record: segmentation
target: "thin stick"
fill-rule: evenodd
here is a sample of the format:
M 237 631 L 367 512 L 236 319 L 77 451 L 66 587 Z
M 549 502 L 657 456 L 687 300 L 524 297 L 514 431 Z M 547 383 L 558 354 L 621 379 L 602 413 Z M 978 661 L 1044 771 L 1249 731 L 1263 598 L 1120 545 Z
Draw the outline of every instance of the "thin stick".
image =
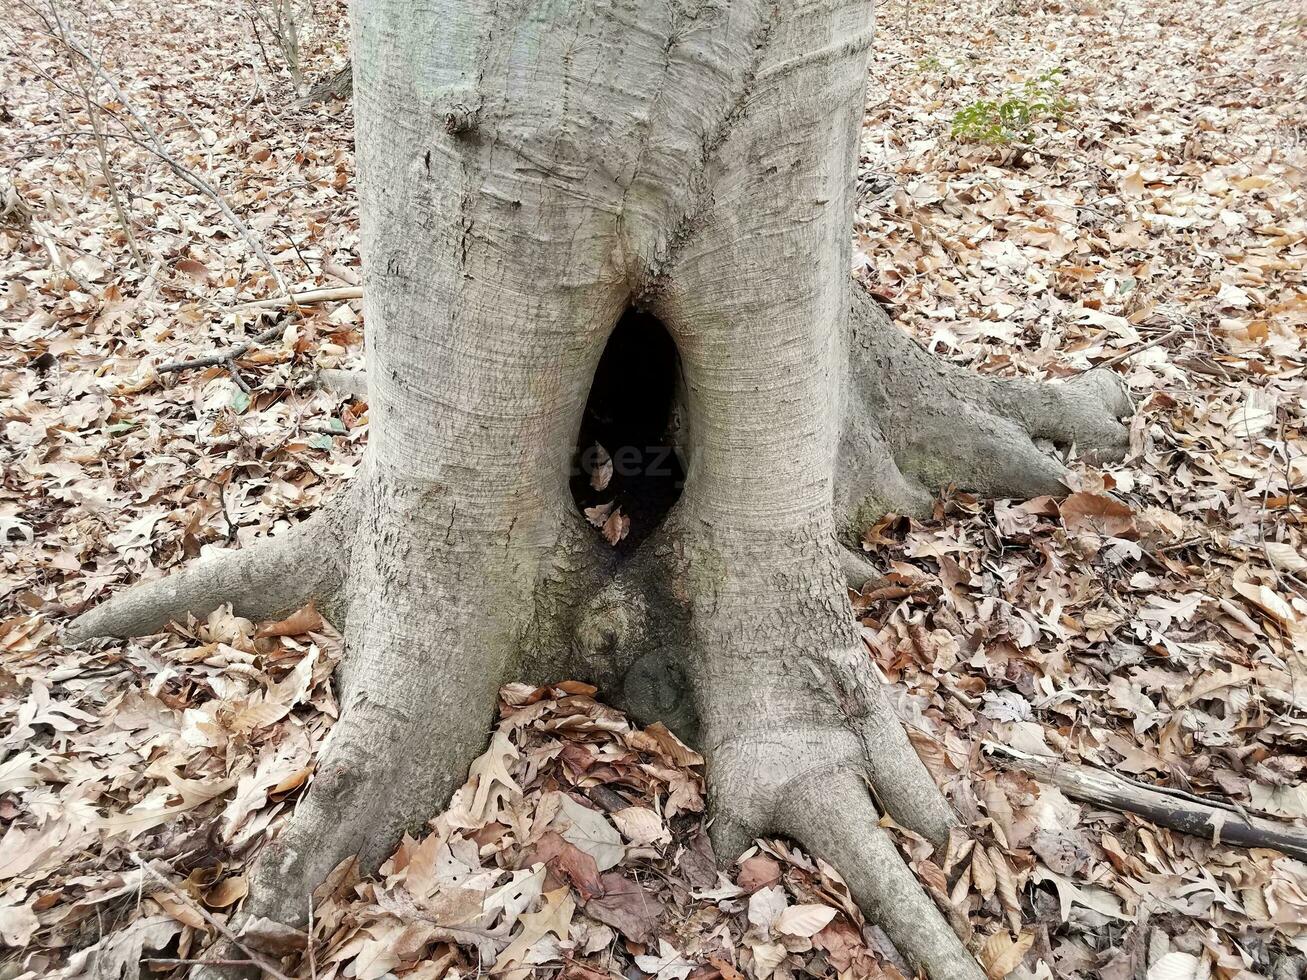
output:
M 246 959 L 197 959 L 154 957 L 144 957 L 142 962 L 170 965 L 232 966 L 262 966 L 262 964 L 254 960 Z
M 1067 762 L 1059 758 L 1031 755 L 1003 745 L 985 743 L 985 750 L 996 764 L 1004 768 L 1023 772 L 1038 780 L 1055 785 L 1069 796 L 1104 807 L 1134 813 L 1156 824 L 1185 833 L 1203 837 L 1214 843 L 1226 843 L 1244 847 L 1272 848 L 1299 860 L 1307 860 L 1307 833 L 1290 825 L 1242 813 L 1231 804 L 1206 800 L 1186 793 L 1140 784 L 1108 771 Z
M 1095 365 L 1096 368 L 1108 368 L 1124 362 L 1134 356 L 1157 346 L 1185 332 L 1186 327 L 1176 327 L 1164 334 L 1159 336 L 1148 342 L 1131 349 L 1110 359 Z
M 155 374 L 162 374 L 221 365 L 227 366 L 230 370 L 234 369 L 234 361 L 254 347 L 267 343 L 284 332 L 285 326 L 278 323 L 246 342 L 227 349 L 189 360 L 168 363 L 155 368 Z M 248 392 L 248 388 L 238 379 L 238 383 Z
M 148 137 L 149 143 L 129 133 L 117 134 L 151 153 L 164 163 L 182 180 L 211 198 L 248 244 L 272 276 L 281 292 L 285 293 L 289 291 L 285 281 L 253 232 L 245 222 L 236 215 L 220 192 L 204 178 L 185 167 L 167 151 L 156 131 L 152 128 L 115 80 L 76 39 L 66 34 L 61 38 L 69 49 L 83 58 L 97 75 L 109 86 L 120 103 L 125 107 Z
M 258 966 L 278 980 L 291 980 L 261 957 L 245 946 L 226 925 L 219 921 L 200 905 L 174 887 L 170 881 L 143 861 L 137 853 L 132 852 L 131 857 L 140 868 L 160 883 L 180 901 L 192 908 L 225 938 L 244 953 L 254 965 Z
M 69 63 L 78 86 L 81 91 L 88 116 L 91 123 L 100 160 L 102 172 L 118 222 L 125 236 L 129 252 L 139 272 L 146 273 L 147 266 L 140 252 L 134 232 L 122 201 L 117 181 L 114 175 L 105 138 L 99 103 L 92 97 L 89 85 L 77 66 L 75 58 L 70 58 Z M 57 4 L 51 0 L 50 9 L 64 44 L 72 51 L 69 32 L 60 14 Z
M 308 897 L 308 930 L 306 948 L 310 971 L 311 980 L 317 980 L 314 932 L 314 909 L 312 892 Z
M 332 287 L 306 291 L 296 294 L 242 303 L 230 308 L 234 311 L 250 309 L 264 309 L 311 305 L 330 302 L 353 300 L 362 298 L 363 290 L 361 286 L 348 286 L 346 287 Z

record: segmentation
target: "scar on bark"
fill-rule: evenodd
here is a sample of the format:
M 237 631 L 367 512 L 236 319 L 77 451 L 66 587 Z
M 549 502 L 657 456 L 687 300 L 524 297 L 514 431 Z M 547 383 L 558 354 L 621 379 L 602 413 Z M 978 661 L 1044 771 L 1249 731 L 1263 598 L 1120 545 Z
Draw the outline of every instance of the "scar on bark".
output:
M 692 579 L 704 574 L 694 535 L 676 519 L 674 507 L 685 472 L 647 473 L 648 450 L 675 449 L 674 461 L 694 459 L 675 350 L 657 320 L 632 312 L 615 331 L 596 375 L 577 450 L 604 440 L 642 450 L 631 473 L 615 471 L 611 493 L 642 518 L 636 539 L 612 549 L 574 513 L 567 517 L 529 595 L 533 611 L 512 672 L 543 683 L 574 675 L 595 681 L 607 698 L 642 722 L 662 720 L 694 744 L 700 729 L 701 669 L 685 646 L 695 614 Z M 979 968 L 878 825 L 880 808 L 941 847 L 957 820 L 906 738 L 856 637 L 847 604 L 848 642 L 828 650 L 818 641 L 795 654 L 809 726 L 781 748 L 784 776 L 765 801 L 745 805 L 732 752 L 766 752 L 745 740 L 717 745 L 710 763 L 714 839 L 727 859 L 759 833 L 791 834 L 842 871 L 864 910 L 882 925 L 907 959 L 934 978 L 980 977 Z M 846 409 L 834 492 L 840 520 L 846 529 L 890 509 L 922 508 L 940 485 L 951 482 L 989 492 L 1049 492 L 1062 486 L 1063 466 L 1038 447 L 1040 438 L 1109 456 L 1122 446 L 1120 391 L 1100 379 L 1053 386 L 978 378 L 935 361 L 896 329 L 870 299 L 856 293 L 851 301 Z M 354 488 L 283 538 L 204 562 L 115 596 L 71 624 L 71 637 L 142 634 L 228 601 L 242 614 L 264 619 L 315 597 L 329 617 L 344 614 L 362 511 Z M 401 725 L 402 716 L 360 697 L 344 707 L 337 746 L 291 823 L 254 864 L 250 911 L 299 921 L 302 892 L 336 855 L 321 855 L 320 829 L 337 822 L 340 795 L 370 799 L 365 785 L 328 778 L 345 764 L 366 772 L 364 744 L 378 725 Z M 873 565 L 829 539 L 804 560 L 830 580 L 814 591 L 820 603 L 876 576 Z M 628 378 L 631 364 L 658 365 L 650 385 L 642 387 Z M 361 828 L 350 826 L 325 850 L 353 847 Z M 572 488 L 579 506 L 593 487 L 584 477 Z M 368 859 L 374 866 L 384 854 L 384 842 L 374 841 Z M 444 787 L 429 794 L 432 813 L 444 802 Z M 462 772 L 446 774 L 455 786 Z

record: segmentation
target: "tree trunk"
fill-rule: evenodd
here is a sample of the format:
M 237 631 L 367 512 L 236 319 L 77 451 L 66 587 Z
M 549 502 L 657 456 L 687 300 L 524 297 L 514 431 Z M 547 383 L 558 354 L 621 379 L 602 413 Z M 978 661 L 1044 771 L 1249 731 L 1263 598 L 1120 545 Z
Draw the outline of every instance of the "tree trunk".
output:
M 857 632 L 844 583 L 863 566 L 839 544 L 884 511 L 921 512 L 946 483 L 1004 495 L 1058 491 L 1063 468 L 1033 442 L 1039 438 L 1104 455 L 1120 449 L 1126 405 L 1114 378 L 1092 374 L 1060 387 L 979 379 L 930 360 L 850 280 L 850 234 L 873 7 L 864 0 L 485 3 L 358 0 L 354 10 L 354 89 L 365 267 L 370 440 L 363 469 L 346 495 L 287 540 L 194 567 L 111 600 L 74 623 L 77 635 L 137 633 L 227 600 L 254 616 L 296 606 L 312 594 L 346 629 L 340 715 L 306 798 L 256 863 L 248 912 L 292 922 L 303 918 L 305 894 L 343 858 L 357 852 L 368 869 L 443 805 L 483 746 L 501 681 L 583 677 L 642 720 L 666 719 L 707 756 L 716 853 L 727 861 L 759 834 L 787 833 L 840 868 L 868 913 L 933 980 L 983 976 L 880 829 L 868 785 L 898 822 L 942 844 L 954 819 L 885 701 Z M 680 499 L 656 499 L 630 541 L 613 550 L 581 519 L 569 481 L 583 429 L 604 424 L 615 462 L 625 423 L 636 451 L 618 466 L 635 510 L 652 469 L 648 433 L 665 429 L 685 469 Z M 601 390 L 620 403 L 597 408 Z

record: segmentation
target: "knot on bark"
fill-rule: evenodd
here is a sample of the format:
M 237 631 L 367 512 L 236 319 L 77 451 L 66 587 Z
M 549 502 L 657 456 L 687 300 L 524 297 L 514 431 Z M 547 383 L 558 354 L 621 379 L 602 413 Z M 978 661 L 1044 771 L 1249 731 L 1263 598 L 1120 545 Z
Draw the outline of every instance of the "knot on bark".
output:
M 449 135 L 458 136 L 468 133 L 476 128 L 478 114 L 476 109 L 466 105 L 461 104 L 449 107 L 444 114 L 444 128 Z
M 447 134 L 457 137 L 470 133 L 478 126 L 480 108 L 480 99 L 470 86 L 455 86 L 440 92 L 436 100 L 436 115 L 443 120 L 443 125 Z
M 359 783 L 359 776 L 351 766 L 342 764 L 334 764 L 319 770 L 314 779 L 313 788 L 323 802 L 334 807 L 339 807 L 348 803 L 354 789 Z

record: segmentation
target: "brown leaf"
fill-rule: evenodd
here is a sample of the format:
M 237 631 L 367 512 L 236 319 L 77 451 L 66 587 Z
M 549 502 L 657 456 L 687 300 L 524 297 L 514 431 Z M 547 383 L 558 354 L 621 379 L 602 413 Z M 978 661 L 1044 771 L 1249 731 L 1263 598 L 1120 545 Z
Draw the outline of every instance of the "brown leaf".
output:
M 245 897 L 248 893 L 248 882 L 246 878 L 238 875 L 225 878 L 207 890 L 204 895 L 204 902 L 208 907 L 218 909 L 226 908 Z
M 207 282 L 211 274 L 209 269 L 202 263 L 196 260 L 188 258 L 182 258 L 173 265 L 176 270 L 200 282 Z
M 1033 944 L 1034 937 L 1032 933 L 1023 934 L 1014 942 L 1007 932 L 999 932 L 989 938 L 981 949 L 979 958 L 990 980 L 1001 980 L 1015 970 Z
M 772 886 L 780 880 L 781 874 L 780 864 L 768 856 L 761 853 L 745 860 L 741 863 L 737 882 L 740 887 L 751 893 L 761 888 Z
M 321 630 L 323 626 L 322 618 L 315 608 L 314 601 L 310 600 L 307 604 L 281 620 L 263 625 L 256 632 L 257 637 L 299 636 L 307 633 Z
M 1102 494 L 1079 492 L 1069 496 L 1059 505 L 1064 527 L 1072 534 L 1131 539 L 1138 539 L 1138 533 L 1132 510 L 1123 502 Z
M 688 882 L 695 888 L 704 889 L 712 887 L 716 883 L 717 869 L 717 861 L 709 837 L 701 828 L 694 832 L 679 858 L 678 863 Z
M 718 972 L 723 980 L 745 980 L 745 976 L 719 956 L 709 956 L 708 961 Z
M 279 957 L 304 951 L 307 944 L 306 933 L 294 928 L 264 917 L 257 917 L 247 921 L 240 931 L 241 941 L 260 951 Z
M 620 507 L 607 518 L 602 529 L 603 535 L 610 545 L 615 546 L 629 534 L 630 528 L 630 519 L 622 513 Z
M 554 831 L 548 831 L 537 841 L 525 863 L 544 862 L 552 872 L 573 885 L 584 901 L 604 894 L 604 889 L 594 857 L 581 850 Z
M 584 513 L 588 521 L 593 527 L 603 529 L 614 507 L 614 502 L 611 501 L 606 503 L 600 504 L 585 508 Z
M 634 942 L 645 943 L 651 940 L 656 933 L 661 910 L 657 900 L 639 884 L 631 881 L 616 871 L 601 875 L 603 894 L 584 903 L 585 912 L 593 918 L 612 927 Z

